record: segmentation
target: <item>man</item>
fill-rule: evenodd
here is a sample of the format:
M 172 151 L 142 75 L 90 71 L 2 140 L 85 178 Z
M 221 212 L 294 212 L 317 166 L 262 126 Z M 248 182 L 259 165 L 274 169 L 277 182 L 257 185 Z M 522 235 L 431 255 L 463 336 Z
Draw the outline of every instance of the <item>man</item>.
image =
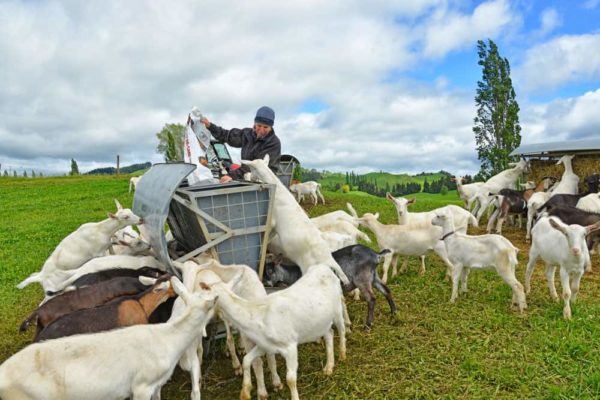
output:
M 262 159 L 268 153 L 270 159 L 269 166 L 273 169 L 281 153 L 281 144 L 273 129 L 275 115 L 273 110 L 270 107 L 264 106 L 257 110 L 253 128 L 234 129 L 226 130 L 212 123 L 205 117 L 200 120 L 217 140 L 225 143 L 233 147 L 241 148 L 241 160 L 249 160 Z M 245 165 L 238 168 L 229 172 L 229 175 L 225 175 L 220 178 L 220 182 L 223 183 L 236 179 L 242 179 L 244 174 L 251 171 Z

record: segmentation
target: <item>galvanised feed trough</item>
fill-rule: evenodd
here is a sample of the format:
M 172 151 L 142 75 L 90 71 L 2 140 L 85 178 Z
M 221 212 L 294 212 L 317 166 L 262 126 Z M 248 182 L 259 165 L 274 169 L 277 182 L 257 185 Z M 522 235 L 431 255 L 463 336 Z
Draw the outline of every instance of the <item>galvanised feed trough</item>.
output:
M 179 163 L 156 164 L 145 174 L 138 184 L 134 197 L 133 212 L 144 219 L 145 227 L 149 234 L 150 245 L 154 248 L 160 261 L 166 264 L 174 274 L 179 275 L 173 267 L 164 233 L 166 222 L 175 239 L 187 253 L 175 260 L 182 262 L 201 253 L 208 251 L 223 264 L 246 264 L 255 270 L 262 279 L 271 222 L 272 200 L 276 186 L 271 184 L 231 181 L 225 184 L 200 184 L 189 186 L 184 182 L 185 177 L 197 167 L 193 164 Z

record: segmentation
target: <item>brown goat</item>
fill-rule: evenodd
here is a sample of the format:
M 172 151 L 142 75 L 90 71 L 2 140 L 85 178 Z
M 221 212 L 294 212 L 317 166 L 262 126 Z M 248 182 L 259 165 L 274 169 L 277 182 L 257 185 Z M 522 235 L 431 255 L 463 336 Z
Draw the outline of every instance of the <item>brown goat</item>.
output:
M 167 274 L 160 277 L 152 287 L 137 295 L 118 298 L 104 305 L 94 308 L 81 310 L 65 315 L 48 325 L 34 338 L 35 342 L 78 334 L 99 332 L 132 325 L 148 323 L 148 318 L 157 307 L 168 299 L 176 295 L 169 281 L 171 275 Z
M 63 316 L 79 310 L 93 308 L 105 304 L 114 299 L 123 296 L 135 295 L 148 289 L 148 285 L 144 284 L 136 277 L 116 277 L 116 278 L 72 291 L 66 292 L 51 299 L 39 307 L 30 314 L 20 327 L 21 332 L 25 332 L 33 321 L 37 321 L 37 327 L 36 334 L 40 334 L 41 330 L 55 320 Z

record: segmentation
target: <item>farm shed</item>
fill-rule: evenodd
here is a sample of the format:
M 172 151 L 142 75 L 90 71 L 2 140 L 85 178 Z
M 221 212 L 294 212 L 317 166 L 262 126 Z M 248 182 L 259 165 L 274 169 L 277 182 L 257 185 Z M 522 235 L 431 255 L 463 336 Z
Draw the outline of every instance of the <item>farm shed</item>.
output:
M 600 173 L 600 137 L 591 139 L 555 142 L 551 142 L 523 145 L 514 150 L 510 155 L 523 157 L 527 159 L 531 162 L 531 171 L 528 175 L 527 180 L 538 182 L 545 176 L 554 176 L 560 179 L 564 170 L 563 165 L 556 165 L 557 160 L 564 155 L 574 155 L 572 162 L 574 172 L 580 177 L 579 188 L 579 192 L 586 192 L 587 188 L 583 182 L 584 178 L 595 173 Z

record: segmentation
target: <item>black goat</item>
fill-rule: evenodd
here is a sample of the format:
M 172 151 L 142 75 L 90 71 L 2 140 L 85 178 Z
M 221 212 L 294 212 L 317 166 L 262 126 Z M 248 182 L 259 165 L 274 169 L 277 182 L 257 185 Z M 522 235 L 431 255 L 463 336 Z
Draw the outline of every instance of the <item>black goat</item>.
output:
M 584 182 L 585 182 L 589 190 L 585 193 L 573 194 L 560 194 L 552 195 L 542 206 L 538 208 L 537 212 L 540 213 L 545 209 L 552 206 L 562 205 L 563 206 L 575 207 L 580 199 L 592 193 L 598 193 L 598 189 L 600 184 L 600 174 L 594 174 L 585 178 Z
M 133 277 L 137 278 L 140 276 L 145 276 L 153 278 L 158 278 L 166 272 L 150 267 L 141 267 L 143 268 L 135 269 L 119 268 L 100 271 L 83 275 L 72 283 L 68 288 L 79 288 L 92 285 L 118 277 Z M 62 293 L 60 292 L 55 292 L 47 291 L 45 295 L 52 296 Z
M 349 285 L 343 286 L 344 292 L 348 292 L 358 288 L 368 303 L 368 312 L 365 329 L 370 331 L 374 318 L 375 298 L 373 287 L 379 290 L 386 298 L 390 307 L 392 316 L 396 313 L 397 309 L 389 289 L 380 279 L 377 274 L 377 266 L 384 255 L 390 252 L 386 249 L 378 253 L 363 245 L 358 244 L 345 247 L 332 253 L 333 257 L 340 266 L 350 281 Z M 265 275 L 264 280 L 276 286 L 280 281 L 290 285 L 300 277 L 299 268 L 295 271 L 294 266 L 282 266 L 280 257 L 265 269 Z

